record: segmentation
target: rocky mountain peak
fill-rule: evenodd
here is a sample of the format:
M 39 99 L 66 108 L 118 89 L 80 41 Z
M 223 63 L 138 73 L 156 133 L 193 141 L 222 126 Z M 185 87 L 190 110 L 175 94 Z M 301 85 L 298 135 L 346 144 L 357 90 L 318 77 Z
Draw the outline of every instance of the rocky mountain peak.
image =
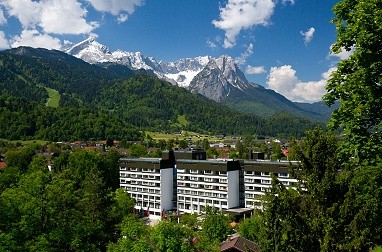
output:
M 208 98 L 219 101 L 229 94 L 232 88 L 236 88 L 243 90 L 247 88 L 249 84 L 244 75 L 235 63 L 233 58 L 227 55 L 220 56 L 219 58 L 213 58 L 209 56 L 203 56 L 192 58 L 186 58 L 171 62 L 158 61 L 152 57 L 146 57 L 140 52 L 128 52 L 121 50 L 110 52 L 107 47 L 99 43 L 93 38 L 89 38 L 79 43 L 68 47 L 65 52 L 90 63 L 100 63 L 109 62 L 124 65 L 134 70 L 143 69 L 152 71 L 160 78 L 175 84 L 189 89 L 195 92 L 197 91 Z M 218 92 L 215 94 L 212 92 Z

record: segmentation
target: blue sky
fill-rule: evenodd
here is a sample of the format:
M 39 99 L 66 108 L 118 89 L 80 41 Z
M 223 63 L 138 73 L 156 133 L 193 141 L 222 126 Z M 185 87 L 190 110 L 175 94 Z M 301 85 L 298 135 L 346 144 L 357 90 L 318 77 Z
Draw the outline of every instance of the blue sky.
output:
M 318 101 L 325 92 L 324 86 L 330 74 L 334 70 L 338 60 L 349 56 L 346 52 L 340 55 L 330 55 L 330 45 L 336 41 L 335 26 L 329 22 L 333 16 L 332 8 L 338 0 L 230 0 L 223 1 L 209 0 L 34 0 L 0 0 L 0 48 L 4 49 L 24 45 L 58 49 L 67 41 L 78 42 L 90 36 L 96 36 L 98 42 L 109 47 L 111 51 L 118 49 L 129 51 L 139 51 L 148 56 L 154 56 L 157 60 L 172 61 L 182 58 L 209 55 L 216 57 L 225 54 L 234 58 L 249 80 L 275 90 L 293 101 L 310 102 Z

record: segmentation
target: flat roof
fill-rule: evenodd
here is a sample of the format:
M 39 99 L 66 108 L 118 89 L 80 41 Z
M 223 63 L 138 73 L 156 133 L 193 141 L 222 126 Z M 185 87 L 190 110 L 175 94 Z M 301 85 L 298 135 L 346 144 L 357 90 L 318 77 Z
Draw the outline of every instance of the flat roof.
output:
M 236 214 L 240 214 L 249 213 L 254 211 L 254 209 L 250 208 L 243 208 L 237 207 L 239 208 L 232 208 L 225 210 L 225 212 L 230 213 Z

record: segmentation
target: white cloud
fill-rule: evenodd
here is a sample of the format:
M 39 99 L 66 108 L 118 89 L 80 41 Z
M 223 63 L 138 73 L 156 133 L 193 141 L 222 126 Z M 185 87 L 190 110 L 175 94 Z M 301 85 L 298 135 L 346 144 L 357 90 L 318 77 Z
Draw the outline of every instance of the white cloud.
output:
M 8 42 L 3 31 L 0 31 L 0 49 L 8 49 L 10 47 Z
M 118 21 L 120 22 L 124 22 L 128 19 L 128 15 L 132 14 L 135 11 L 137 7 L 142 6 L 144 5 L 145 1 L 143 0 L 87 0 L 97 11 L 106 12 L 108 12 L 115 16 L 118 16 Z
M 61 47 L 61 43 L 59 39 L 51 36 L 47 34 L 40 34 L 37 30 L 33 30 L 31 29 L 29 30 L 23 30 L 19 37 L 17 36 L 13 37 L 11 43 L 11 47 L 28 46 L 36 48 L 58 49 L 62 48 Z
M 244 52 L 239 56 L 235 59 L 235 63 L 239 65 L 243 65 L 245 64 L 247 59 L 253 54 L 253 45 L 251 42 L 247 47 L 245 51 L 246 52 Z
M 128 17 L 128 15 L 126 14 L 119 14 L 117 18 L 118 22 L 119 23 L 123 23 L 127 21 Z
M 345 48 L 341 48 L 341 51 L 338 53 L 337 54 L 332 52 L 332 48 L 330 48 L 330 52 L 329 57 L 336 57 L 340 59 L 341 60 L 347 59 L 354 53 L 355 47 L 352 47 L 348 52 Z
M 219 46 L 215 45 L 217 44 L 215 43 L 208 38 L 206 42 L 208 47 L 213 50 L 214 50 Z
M 282 0 L 282 4 L 285 5 L 289 2 L 292 6 L 293 5 L 295 4 L 295 0 Z
M 0 5 L 4 6 L 10 16 L 16 17 L 20 22 L 24 30 L 36 30 L 34 29 L 42 30 L 46 33 L 61 34 L 72 34 L 76 35 L 81 34 L 88 34 L 96 28 L 98 27 L 98 23 L 94 22 L 87 22 L 86 17 L 87 12 L 77 0 L 44 0 L 40 1 L 24 0 L 0 0 Z
M 303 36 L 305 45 L 307 45 L 313 38 L 315 32 L 315 28 L 311 27 L 312 28 L 309 28 L 306 32 L 300 31 L 300 34 Z
M 326 92 L 325 87 L 329 78 L 331 73 L 337 69 L 335 68 L 331 68 L 326 72 L 321 75 L 321 80 L 317 81 L 302 82 L 298 79 L 296 75 L 296 71 L 289 65 L 285 65 L 280 67 L 272 67 L 270 71 L 268 76 L 267 83 L 268 87 L 283 95 L 287 98 L 293 101 L 302 102 L 313 102 L 320 101 L 322 97 Z
M 4 7 L 10 16 L 13 16 L 17 18 L 20 22 L 24 29 L 25 28 L 31 28 L 38 24 L 40 20 L 40 15 L 43 3 L 41 2 L 34 1 L 28 0 L 0 0 L 0 4 Z
M 213 20 L 212 22 L 215 27 L 221 29 L 225 31 L 225 37 L 223 47 L 226 48 L 232 48 L 236 43 L 236 39 L 239 34 L 241 30 L 248 29 L 252 27 L 257 25 L 261 25 L 265 26 L 269 24 L 270 17 L 272 16 L 277 1 L 271 0 L 229 0 L 225 7 L 220 7 L 220 15 L 219 20 Z
M 245 73 L 248 74 L 254 75 L 255 74 L 261 74 L 266 73 L 266 70 L 264 66 L 254 66 L 248 65 L 245 70 Z
M 3 10 L 0 8 L 0 25 L 3 25 L 7 23 L 7 19 L 5 18 Z
M 65 2 L 61 0 L 50 0 L 44 2 L 41 11 L 41 17 L 39 25 L 43 28 L 44 31 L 48 33 L 61 34 L 88 34 L 93 30 L 98 27 L 98 24 L 93 22 L 88 23 L 86 19 L 85 19 L 87 12 L 81 5 L 77 0 L 65 0 Z

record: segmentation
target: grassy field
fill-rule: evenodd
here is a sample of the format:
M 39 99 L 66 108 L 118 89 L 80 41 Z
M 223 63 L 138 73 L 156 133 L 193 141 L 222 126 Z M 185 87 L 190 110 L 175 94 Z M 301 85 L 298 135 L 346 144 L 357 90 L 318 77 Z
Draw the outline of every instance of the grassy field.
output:
M 21 143 L 22 145 L 35 144 L 33 143 L 37 144 L 44 145 L 50 141 L 40 140 L 13 140 L 1 139 L 0 137 L 0 141 L 15 143 Z
M 197 139 L 201 141 L 206 138 L 210 142 L 218 142 L 226 140 L 232 140 L 232 137 L 223 139 L 219 138 L 215 136 L 200 134 L 196 132 L 184 131 L 182 131 L 182 134 L 168 134 L 164 133 L 150 132 L 146 131 L 144 135 L 148 135 L 151 137 L 156 140 L 160 140 L 162 139 L 167 141 L 171 139 L 175 139 L 177 138 L 180 140 L 184 139 L 191 140 L 196 143 Z
M 49 97 L 47 102 L 46 105 L 47 106 L 56 108 L 59 107 L 60 95 L 58 91 L 50 88 L 45 87 L 45 89 L 48 91 Z

